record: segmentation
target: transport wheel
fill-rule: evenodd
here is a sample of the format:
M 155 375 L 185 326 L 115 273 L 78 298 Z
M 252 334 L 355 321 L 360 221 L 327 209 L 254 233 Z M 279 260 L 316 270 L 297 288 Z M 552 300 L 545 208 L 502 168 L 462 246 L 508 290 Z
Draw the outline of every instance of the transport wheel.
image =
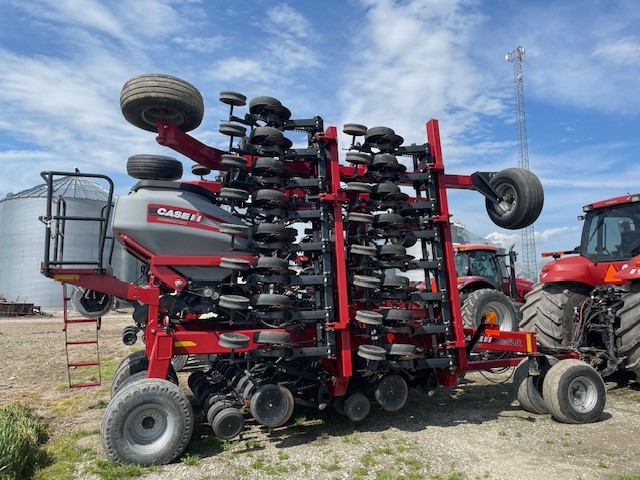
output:
M 231 123 L 221 123 L 219 127 L 219 132 L 225 135 L 235 137 L 245 137 L 246 133 L 246 127 L 238 125 Z
M 236 92 L 230 91 L 222 91 L 219 95 L 219 99 L 222 103 L 233 106 L 244 106 L 246 103 L 246 96 Z
M 288 332 L 266 331 L 259 331 L 254 333 L 253 338 L 254 343 L 261 344 L 266 344 L 280 346 L 287 345 L 291 345 L 291 336 Z
M 616 337 L 619 341 L 618 353 L 626 357 L 623 364 L 625 368 L 635 374 L 638 382 L 640 382 L 640 293 L 634 292 L 625 294 L 622 298 L 623 302 L 623 306 L 618 310 L 617 314 L 620 320 L 620 325 L 616 332 Z
M 183 167 L 182 163 L 173 157 L 157 155 L 138 154 L 140 155 L 134 155 L 128 158 L 126 167 L 128 176 L 138 179 L 163 180 L 172 181 L 180 179 L 183 174 Z
M 141 358 L 146 358 L 146 352 L 143 350 L 138 350 L 133 352 L 128 355 L 121 361 L 114 374 L 114 379 L 116 378 L 121 370 L 130 368 L 131 363 Z
M 284 425 L 290 418 L 294 409 L 294 399 L 292 394 L 289 389 L 281 385 L 273 384 L 266 384 L 257 388 L 253 394 L 250 401 L 250 413 L 257 422 L 268 427 L 278 427 Z
M 146 356 L 133 358 L 127 366 L 116 371 L 112 383 L 110 391 L 111 397 L 113 397 L 121 390 L 127 386 L 138 381 L 146 378 L 149 362 Z M 177 374 L 172 365 L 170 365 L 166 380 L 178 385 L 179 382 Z
M 378 346 L 365 344 L 359 346 L 357 353 L 359 357 L 369 360 L 378 361 L 382 361 L 386 359 L 387 351 L 383 348 Z
M 370 184 L 363 182 L 350 182 L 346 184 L 346 190 L 349 191 L 363 193 L 370 193 L 372 188 Z
M 228 200 L 241 201 L 243 202 L 249 199 L 249 193 L 245 190 L 235 188 L 225 187 L 221 187 L 219 194 L 218 193 L 219 197 Z
M 185 368 L 186 364 L 187 364 L 189 359 L 189 355 L 173 355 L 171 361 L 171 365 L 176 372 L 180 371 Z
M 369 223 L 367 224 L 373 223 L 374 218 L 372 214 L 357 212 L 348 212 L 347 217 L 350 222 L 361 223 Z
M 250 303 L 250 299 L 243 296 L 237 295 L 221 295 L 219 299 L 218 307 L 225 308 L 231 310 L 246 310 Z
M 248 168 L 247 162 L 245 158 L 229 154 L 223 154 L 220 161 L 221 165 L 234 168 L 238 168 L 243 170 L 247 170 Z
M 286 196 L 283 192 L 277 190 L 267 189 L 262 189 L 257 191 L 252 194 L 252 205 L 256 207 L 275 208 L 283 207 L 287 202 L 288 200 Z
M 224 440 L 231 440 L 240 434 L 244 428 L 244 417 L 238 408 L 232 407 L 228 407 L 219 412 L 215 417 L 211 423 L 212 428 L 216 436 Z
M 353 280 L 353 284 L 360 287 L 368 289 L 375 289 L 380 287 L 381 281 L 379 278 L 371 276 L 359 275 L 354 275 Z
M 286 173 L 286 169 L 283 162 L 277 158 L 265 157 L 260 157 L 256 160 L 252 169 L 252 173 L 259 176 L 281 176 Z
M 474 291 L 463 301 L 462 310 L 462 317 L 464 326 L 468 328 L 478 328 L 483 321 L 485 315 L 489 312 L 495 313 L 497 317 L 497 321 L 501 331 L 517 331 L 519 327 L 518 314 L 511 300 L 504 294 L 496 290 L 484 288 Z
M 275 115 L 282 118 L 283 120 L 287 120 L 290 118 L 291 114 L 290 110 L 282 105 L 282 104 L 278 99 L 267 96 L 260 96 L 254 98 L 250 101 L 249 108 L 251 114 L 263 116 Z
M 550 412 L 555 419 L 563 423 L 579 424 L 595 422 L 599 418 L 604 409 L 606 398 L 606 391 L 603 379 L 594 368 L 582 361 L 575 359 L 567 359 L 559 362 L 548 371 L 543 387 L 543 396 Z
M 240 333 L 226 332 L 219 335 L 219 345 L 226 348 L 233 349 L 240 349 L 245 348 L 248 346 L 250 339 L 248 336 Z
M 264 310 L 264 309 L 273 310 L 285 310 L 290 308 L 291 304 L 291 297 L 285 295 L 277 294 L 257 294 L 252 297 L 252 304 L 255 309 Z
M 161 74 L 146 74 L 131 78 L 124 84 L 120 96 L 120 104 L 123 115 L 128 122 L 141 129 L 153 132 L 157 132 L 156 121 L 163 119 L 169 121 L 185 132 L 193 130 L 199 126 L 203 118 L 204 112 L 204 106 L 203 99 L 199 91 L 191 84 L 178 78 Z
M 356 321 L 366 324 L 371 325 L 382 325 L 383 321 L 383 315 L 377 312 L 370 311 L 364 310 L 357 310 L 355 316 Z
M 528 412 L 538 414 L 545 414 L 549 412 L 548 407 L 543 397 L 543 390 L 545 379 L 550 367 L 558 363 L 557 358 L 550 356 L 546 356 L 549 365 L 537 376 L 529 376 L 528 371 L 528 359 L 526 358 L 519 363 L 515 370 L 513 378 L 513 384 L 516 389 L 517 399 L 522 409 Z
M 283 135 L 283 132 L 273 127 L 263 126 L 261 127 L 257 127 L 251 132 L 250 142 L 252 145 L 267 146 L 278 146 L 286 149 L 291 148 L 292 142 Z
M 192 408 L 188 399 L 178 387 L 168 381 L 156 379 L 146 379 L 135 383 L 124 389 L 110 401 L 103 418 L 101 426 L 101 437 L 103 446 L 109 458 L 120 464 L 138 464 L 144 466 L 166 464 L 180 456 L 185 449 L 191 437 L 194 425 Z
M 578 307 L 586 297 L 591 288 L 585 285 L 574 282 L 560 282 L 556 283 L 538 283 L 534 285 L 532 291 L 525 296 L 525 303 L 521 308 L 520 330 L 537 331 L 536 339 L 539 346 L 549 351 L 554 351 L 563 346 L 568 345 L 571 340 L 574 323 L 573 311 L 574 307 Z
M 387 374 L 375 383 L 373 390 L 374 397 L 376 401 L 385 411 L 392 412 L 398 411 L 405 405 L 408 398 L 408 387 L 404 378 L 396 374 Z
M 345 156 L 346 161 L 355 165 L 368 165 L 371 161 L 371 155 L 366 153 L 358 152 L 347 152 Z
M 114 304 L 114 297 L 103 293 L 79 287 L 75 287 L 72 293 L 71 298 L 72 303 L 76 311 L 87 318 L 97 318 L 103 316 L 111 310 Z
M 543 188 L 537 176 L 530 171 L 518 168 L 509 168 L 496 173 L 490 180 L 490 184 L 502 200 L 497 204 L 486 198 L 485 204 L 487 213 L 496 225 L 506 229 L 521 229 L 533 224 L 543 209 L 544 197 Z
M 343 133 L 353 136 L 364 136 L 367 131 L 367 127 L 363 125 L 354 123 L 348 123 L 343 125 Z
M 344 413 L 351 421 L 358 422 L 364 420 L 370 412 L 371 408 L 371 402 L 363 392 L 356 392 L 347 397 L 344 403 Z

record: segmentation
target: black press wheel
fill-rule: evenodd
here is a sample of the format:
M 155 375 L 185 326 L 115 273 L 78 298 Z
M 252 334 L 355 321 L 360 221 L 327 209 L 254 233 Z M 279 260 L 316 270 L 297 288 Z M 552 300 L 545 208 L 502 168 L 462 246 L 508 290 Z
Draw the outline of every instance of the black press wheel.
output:
M 253 336 L 254 343 L 259 344 L 263 344 L 279 346 L 290 345 L 291 343 L 291 336 L 288 332 L 274 331 L 268 331 L 259 331 L 254 333 Z
M 373 223 L 374 218 L 372 214 L 359 212 L 349 212 L 347 217 L 350 222 L 359 223 L 369 223 L 367 224 Z
M 259 157 L 255 162 L 252 169 L 252 174 L 260 176 L 281 176 L 286 173 L 286 169 L 283 162 L 277 158 L 267 157 Z
M 258 294 L 253 296 L 251 302 L 254 308 L 258 310 L 286 310 L 291 308 L 292 299 L 288 296 L 280 294 Z
M 386 359 L 387 351 L 383 348 L 375 345 L 363 344 L 358 347 L 357 353 L 359 357 L 369 360 L 376 361 L 382 361 Z
M 264 126 L 260 127 L 257 127 L 253 130 L 249 141 L 252 145 L 267 146 L 277 146 L 286 149 L 290 148 L 292 144 L 290 140 L 283 136 L 283 132 L 273 127 Z
M 183 131 L 188 132 L 198 127 L 203 119 L 204 111 L 204 104 L 200 92 L 188 82 L 172 76 L 161 74 L 146 74 L 133 77 L 124 84 L 120 96 L 120 104 L 123 115 L 127 121 L 135 126 L 145 130 L 157 132 L 156 121 L 165 119 L 175 125 Z
M 218 306 L 230 310 L 246 310 L 250 303 L 250 299 L 246 297 L 239 295 L 220 295 Z
M 392 412 L 398 411 L 405 405 L 408 398 L 408 387 L 404 378 L 396 374 L 387 374 L 375 383 L 373 390 L 374 397 L 376 401 L 385 411 Z
M 238 168 L 243 170 L 247 170 L 248 168 L 247 162 L 245 158 L 233 155 L 227 154 L 223 154 L 220 161 L 220 165 L 232 168 Z
M 370 412 L 371 408 L 371 403 L 368 397 L 363 392 L 356 392 L 347 397 L 344 403 L 344 413 L 351 421 L 358 422 L 364 420 Z
M 211 423 L 212 428 L 216 436 L 224 440 L 231 440 L 240 434 L 244 427 L 244 418 L 242 412 L 237 408 L 233 407 L 229 407 L 222 410 L 216 415 Z
M 250 413 L 258 423 L 268 427 L 278 427 L 284 425 L 290 418 L 293 412 L 294 406 L 294 400 L 291 391 L 282 385 L 272 384 L 266 384 L 257 388 L 253 394 L 250 401 Z
M 462 311 L 463 325 L 468 328 L 477 328 L 484 320 L 486 314 L 491 312 L 496 314 L 498 324 L 501 331 L 517 331 L 519 327 L 519 321 L 518 314 L 514 306 L 509 297 L 499 291 L 491 289 L 480 289 L 473 292 L 463 300 Z
M 367 183 L 363 182 L 350 182 L 346 184 L 346 190 L 348 191 L 362 193 L 370 193 L 372 189 L 371 185 Z
M 104 315 L 110 311 L 114 304 L 114 297 L 103 293 L 79 287 L 75 287 L 72 293 L 71 300 L 76 311 L 87 318 L 98 318 Z
M 222 91 L 219 95 L 219 100 L 223 103 L 232 106 L 244 106 L 246 103 L 246 96 L 242 94 L 236 92 L 230 91 Z
M 351 151 L 346 153 L 345 158 L 346 161 L 355 165 L 368 165 L 371 161 L 371 157 L 368 153 Z
M 182 163 L 173 157 L 157 155 L 138 154 L 128 158 L 126 167 L 128 175 L 134 178 L 144 180 L 163 180 L 172 181 L 180 179 L 183 174 L 183 167 Z
M 363 125 L 354 123 L 348 123 L 343 125 L 343 133 L 353 136 L 364 136 L 367 131 L 367 127 Z
M 278 99 L 267 96 L 260 96 L 252 99 L 249 104 L 249 110 L 251 114 L 262 116 L 274 115 L 279 117 L 283 120 L 288 120 L 291 115 L 291 111 L 283 105 Z
M 509 168 L 496 173 L 490 180 L 490 184 L 499 196 L 500 200 L 497 204 L 486 198 L 486 209 L 489 216 L 496 225 L 508 229 L 521 229 L 533 224 L 543 209 L 544 197 L 543 188 L 537 176 L 530 171 L 518 168 Z
M 604 382 L 600 375 L 594 368 L 582 361 L 575 359 L 567 359 L 559 362 L 548 371 L 543 387 L 543 396 L 550 412 L 555 419 L 563 423 L 580 424 L 597 421 L 604 409 L 606 398 L 606 390 Z
M 229 201 L 239 201 L 243 202 L 249 199 L 249 193 L 245 190 L 236 188 L 226 187 L 221 187 L 219 194 L 220 199 L 225 199 Z
M 542 370 L 539 375 L 533 376 L 529 376 L 529 359 L 525 358 L 519 363 L 515 370 L 513 378 L 513 384 L 516 389 L 516 395 L 522 409 L 528 412 L 538 414 L 545 414 L 549 412 L 547 405 L 543 397 L 543 388 L 546 376 L 550 368 L 558 362 L 557 358 L 550 356 L 546 356 L 547 364 Z
M 253 268 L 256 273 L 263 273 L 279 275 L 289 273 L 289 260 L 277 257 L 265 256 L 259 256 L 253 264 Z
M 383 317 L 380 313 L 372 311 L 364 310 L 357 310 L 355 316 L 356 321 L 366 324 L 371 325 L 383 325 Z
M 262 189 L 252 193 L 252 204 L 254 207 L 275 208 L 280 208 L 286 205 L 288 199 L 284 192 L 271 189 Z
M 225 348 L 234 349 L 239 349 L 246 348 L 249 344 L 250 338 L 246 335 L 240 333 L 230 332 L 226 332 L 219 335 L 219 345 Z
M 168 381 L 156 379 L 146 379 L 135 383 L 124 389 L 111 400 L 104 415 L 101 427 L 102 444 L 109 458 L 120 464 L 138 464 L 144 466 L 166 464 L 176 459 L 185 449 L 191 437 L 194 425 L 192 408 L 188 399 L 178 387 Z

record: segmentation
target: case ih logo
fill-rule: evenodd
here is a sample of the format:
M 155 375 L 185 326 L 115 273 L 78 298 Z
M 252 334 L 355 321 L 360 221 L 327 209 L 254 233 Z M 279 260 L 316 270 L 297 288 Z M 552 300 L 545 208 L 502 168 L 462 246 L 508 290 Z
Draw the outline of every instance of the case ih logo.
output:
M 152 222 L 169 223 L 183 225 L 187 225 L 201 222 L 203 218 L 202 214 L 196 211 L 185 209 L 179 209 L 174 207 L 162 205 L 149 205 L 148 210 L 147 221 Z

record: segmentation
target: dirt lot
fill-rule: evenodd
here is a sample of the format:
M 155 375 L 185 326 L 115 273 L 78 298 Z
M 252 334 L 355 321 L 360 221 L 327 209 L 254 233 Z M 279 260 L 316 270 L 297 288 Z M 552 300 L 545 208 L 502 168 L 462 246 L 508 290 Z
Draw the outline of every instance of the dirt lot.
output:
M 198 422 L 187 460 L 162 467 L 146 474 L 145 478 L 163 479 L 310 478 L 338 478 L 563 479 L 609 479 L 640 475 L 640 392 L 637 388 L 609 386 L 607 404 L 600 422 L 586 425 L 568 425 L 557 423 L 547 416 L 530 414 L 519 409 L 508 372 L 503 374 L 469 374 L 459 389 L 439 389 L 433 397 L 414 390 L 406 407 L 396 414 L 376 410 L 363 422 L 355 424 L 330 412 L 296 411 L 290 425 L 270 431 L 253 426 L 237 441 L 228 443 L 215 441 L 201 413 L 196 409 Z M 54 439 L 78 431 L 93 432 L 81 439 L 82 446 L 94 449 L 98 458 L 104 458 L 97 431 L 109 394 L 110 378 L 103 378 L 103 387 L 68 390 L 60 315 L 52 317 L 0 318 L 0 343 L 3 352 L 0 370 L 0 404 L 14 399 L 27 402 L 49 421 Z M 112 372 L 119 360 L 131 350 L 120 342 L 121 329 L 130 322 L 128 313 L 106 316 L 100 332 L 100 351 L 105 373 Z M 78 464 L 76 478 L 87 479 L 98 478 L 83 472 L 85 465 Z M 182 384 L 186 387 L 186 373 L 180 373 Z

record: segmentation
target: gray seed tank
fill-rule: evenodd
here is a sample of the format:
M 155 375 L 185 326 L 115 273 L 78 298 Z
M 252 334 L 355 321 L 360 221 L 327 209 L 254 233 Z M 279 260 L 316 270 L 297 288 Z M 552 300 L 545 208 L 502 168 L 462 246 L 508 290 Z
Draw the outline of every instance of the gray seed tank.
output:
M 0 201 L 0 294 L 9 301 L 33 303 L 44 308 L 62 308 L 62 289 L 59 283 L 40 275 L 40 266 L 44 250 L 43 225 L 38 219 L 46 209 L 46 186 L 42 184 L 15 194 L 10 194 Z M 98 216 L 107 198 L 107 191 L 99 185 L 79 177 L 60 178 L 54 182 L 54 196 L 64 198 L 68 215 L 91 216 Z M 95 255 L 98 248 L 98 226 L 93 222 L 70 222 L 66 250 L 69 260 Z M 126 281 L 134 281 L 139 274 L 139 263 L 116 243 L 112 262 L 115 275 Z

